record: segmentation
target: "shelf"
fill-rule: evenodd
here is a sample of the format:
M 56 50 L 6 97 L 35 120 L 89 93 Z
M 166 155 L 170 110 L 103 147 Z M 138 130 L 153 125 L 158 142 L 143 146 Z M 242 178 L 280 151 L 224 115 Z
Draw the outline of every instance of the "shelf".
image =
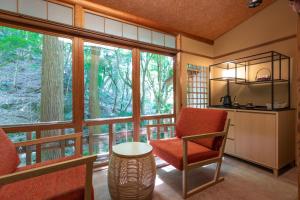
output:
M 289 57 L 280 53 L 273 51 L 269 51 L 271 52 L 267 52 L 254 55 L 240 58 L 232 60 L 226 62 L 218 63 L 209 66 L 214 67 L 215 67 L 223 69 L 233 69 L 237 67 L 237 68 L 254 65 L 265 63 L 269 63 L 278 61 L 280 62 L 283 60 L 290 59 Z M 220 66 L 220 64 L 225 64 L 225 66 Z M 234 65 L 235 66 L 230 66 L 230 65 Z
M 220 77 L 218 78 L 213 78 L 209 80 L 218 81 L 228 81 L 232 82 L 239 81 L 245 81 L 245 79 L 241 78 L 237 78 L 233 77 L 227 78 Z
M 259 84 L 271 84 L 272 82 L 272 80 L 267 80 L 269 81 L 248 81 L 240 82 L 236 82 L 236 84 L 246 85 Z M 282 84 L 287 83 L 290 81 L 283 79 L 275 79 L 274 82 L 274 84 Z
M 290 78 L 291 66 L 290 57 L 274 51 L 270 51 L 227 61 L 214 64 L 209 66 L 209 81 L 226 81 L 221 87 L 213 88 L 215 90 L 219 90 L 219 92 L 226 92 L 225 95 L 235 94 L 239 97 L 241 95 L 246 96 L 249 102 L 255 102 L 256 98 L 269 99 L 267 100 L 274 108 L 274 104 L 280 99 L 285 99 L 288 109 L 290 106 L 291 97 Z M 260 97 L 259 92 L 255 92 L 256 89 L 261 90 L 266 90 L 265 96 Z M 252 109 L 255 110 L 266 110 L 266 108 L 258 106 Z M 209 99 L 212 98 L 210 87 L 209 94 Z M 251 109 L 244 106 L 238 109 Z M 266 72 L 262 72 L 261 70 L 266 70 Z M 227 85 L 224 89 L 223 85 Z M 214 82 L 215 85 L 219 83 Z M 241 90 L 245 90 L 242 93 Z M 251 88 L 252 92 L 249 88 Z

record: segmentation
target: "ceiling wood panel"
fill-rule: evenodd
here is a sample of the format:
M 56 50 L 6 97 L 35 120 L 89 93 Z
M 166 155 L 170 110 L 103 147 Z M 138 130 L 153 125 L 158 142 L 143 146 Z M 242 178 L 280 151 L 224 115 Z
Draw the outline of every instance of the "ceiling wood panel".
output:
M 137 16 L 143 18 L 150 20 L 159 24 L 164 27 L 168 27 L 173 30 L 175 30 L 188 36 L 192 36 L 209 40 L 214 40 L 249 18 L 259 11 L 271 4 L 275 0 L 264 0 L 262 5 L 253 9 L 248 9 L 247 4 L 248 0 L 88 0 L 91 2 L 99 4 Z

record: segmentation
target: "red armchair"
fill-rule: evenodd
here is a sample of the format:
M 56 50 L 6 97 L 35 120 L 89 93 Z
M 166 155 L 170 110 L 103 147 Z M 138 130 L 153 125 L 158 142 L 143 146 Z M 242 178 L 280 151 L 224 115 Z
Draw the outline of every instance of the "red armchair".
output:
M 44 199 L 59 200 L 88 200 L 93 199 L 92 174 L 93 163 L 96 159 L 96 155 L 80 157 L 81 133 L 77 133 L 69 135 L 65 135 L 49 137 L 18 143 L 12 143 L 8 138 L 5 132 L 0 128 L 0 200 L 7 200 L 15 199 L 22 200 L 40 200 Z M 36 145 L 50 142 L 66 140 L 67 139 L 75 139 L 75 155 L 55 160 L 48 161 L 18 168 L 19 162 L 19 158 L 15 147 Z
M 227 120 L 227 112 L 220 110 L 189 108 L 183 108 L 177 120 L 177 124 L 162 124 L 148 125 L 147 130 L 148 140 L 153 147 L 153 153 L 173 166 L 182 172 L 182 177 L 183 197 L 186 198 L 195 193 L 224 180 L 224 178 L 220 176 L 220 171 L 226 140 L 228 129 L 229 120 Z M 213 180 L 190 191 L 187 190 L 187 182 L 188 180 L 187 173 L 194 168 L 206 165 L 213 163 L 217 163 L 215 174 Z M 157 140 L 151 140 L 151 128 L 156 127 L 160 128 L 169 126 L 176 126 L 176 137 L 169 139 L 160 139 L 160 134 L 157 134 Z

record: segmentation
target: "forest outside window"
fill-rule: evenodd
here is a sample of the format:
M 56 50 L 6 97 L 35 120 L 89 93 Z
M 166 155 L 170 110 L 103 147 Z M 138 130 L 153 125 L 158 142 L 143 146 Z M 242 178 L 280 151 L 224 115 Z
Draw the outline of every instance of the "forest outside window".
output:
M 115 47 L 85 42 L 84 47 L 84 70 L 85 92 L 85 119 L 110 118 L 132 116 L 132 54 L 131 50 Z
M 174 100 L 173 77 L 173 62 L 174 62 L 172 57 L 148 52 L 142 52 L 140 58 L 140 85 L 141 90 L 140 94 L 141 104 L 141 115 L 172 114 L 174 110 Z
M 65 38 L 37 33 L 33 32 L 0 26 L 0 110 L 1 116 L 0 125 L 21 124 L 30 124 L 40 122 L 46 122 L 72 120 L 72 40 Z

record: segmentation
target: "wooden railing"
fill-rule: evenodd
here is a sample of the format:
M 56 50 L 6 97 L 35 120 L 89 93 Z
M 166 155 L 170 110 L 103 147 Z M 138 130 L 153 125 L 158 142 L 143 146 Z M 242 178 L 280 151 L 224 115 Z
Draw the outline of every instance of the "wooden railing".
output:
M 152 124 L 165 123 L 167 124 L 175 122 L 175 114 L 168 114 L 166 115 L 161 115 L 141 116 L 140 123 L 139 133 L 134 133 L 133 125 L 134 121 L 133 117 L 128 117 L 109 119 L 86 120 L 82 126 L 83 133 L 82 144 L 88 146 L 88 155 L 89 154 L 97 153 L 98 157 L 97 162 L 95 162 L 95 167 L 107 165 L 109 156 L 112 151 L 112 146 L 117 143 L 130 141 L 134 141 L 134 134 L 138 134 L 140 141 L 147 142 L 147 130 L 146 125 Z M 23 134 L 22 140 L 24 141 L 41 138 L 44 131 L 54 130 L 58 132 L 62 135 L 76 132 L 74 124 L 70 122 L 57 123 L 43 123 L 26 125 L 16 126 L 1 126 L 9 135 Z M 74 148 L 74 142 L 63 141 L 65 142 L 58 143 L 48 146 L 35 145 L 18 149 L 19 153 L 25 155 L 25 160 L 23 164 L 29 165 L 33 164 L 33 154 L 34 152 L 37 163 L 42 161 L 42 150 L 58 149 L 61 157 L 65 157 L 67 148 Z M 89 127 L 98 126 L 102 126 L 104 125 L 108 126 L 108 132 L 92 135 L 89 132 Z M 115 124 L 132 123 L 132 129 L 126 129 L 121 131 L 115 130 Z M 95 152 L 94 146 L 99 145 L 104 145 L 108 139 L 108 150 Z M 170 132 L 169 130 L 162 130 L 157 126 L 157 132 L 163 133 Z M 84 152 L 82 147 L 82 153 L 87 153 L 86 151 Z

